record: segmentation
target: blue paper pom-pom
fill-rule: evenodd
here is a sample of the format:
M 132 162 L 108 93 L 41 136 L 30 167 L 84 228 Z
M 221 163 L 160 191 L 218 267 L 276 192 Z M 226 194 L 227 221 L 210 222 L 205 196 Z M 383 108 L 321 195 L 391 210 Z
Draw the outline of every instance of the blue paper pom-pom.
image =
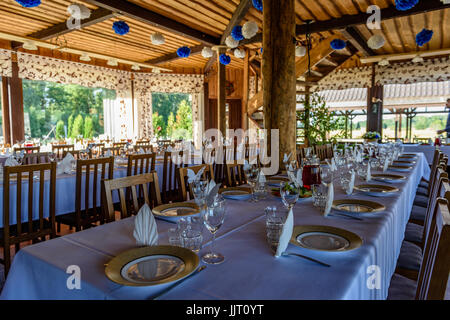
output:
M 338 39 L 334 39 L 330 44 L 332 49 L 337 50 L 341 50 L 345 48 L 346 46 L 346 42 L 344 40 Z
M 125 21 L 117 21 L 113 23 L 113 30 L 114 30 L 116 34 L 123 35 L 127 34 L 128 33 L 130 29 L 128 25 Z
M 432 39 L 433 35 L 433 31 L 424 28 L 421 32 L 416 35 L 416 42 L 419 47 L 421 47 L 427 43 Z
M 252 0 L 253 4 L 253 5 L 257 10 L 262 12 L 263 10 L 263 5 L 262 0 Z
M 397 10 L 404 11 L 406 11 L 414 7 L 419 1 L 420 0 L 396 0 L 395 3 Z
M 41 4 L 41 0 L 16 0 L 16 2 L 17 2 L 24 7 L 28 8 L 35 7 L 39 6 Z
M 180 47 L 177 51 L 177 55 L 182 58 L 186 58 L 189 57 L 190 53 L 191 53 L 191 49 L 185 46 L 184 47 Z
M 242 33 L 242 26 L 235 26 L 232 31 L 231 34 L 232 38 L 237 41 L 240 41 L 244 39 L 244 37 Z
M 231 60 L 231 57 L 225 54 L 221 54 L 219 58 L 221 64 L 226 65 L 230 64 Z

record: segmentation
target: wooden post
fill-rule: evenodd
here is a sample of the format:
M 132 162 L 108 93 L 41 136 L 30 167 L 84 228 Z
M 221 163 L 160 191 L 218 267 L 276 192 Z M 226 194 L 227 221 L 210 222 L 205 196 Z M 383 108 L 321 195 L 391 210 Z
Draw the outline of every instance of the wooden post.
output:
M 244 59 L 243 81 L 243 88 L 242 109 L 242 126 L 241 124 L 242 129 L 247 130 L 248 128 L 248 111 L 249 89 L 249 57 L 250 54 L 248 50 L 246 50 L 246 55 Z
M 305 115 L 304 117 L 305 121 L 304 126 L 304 132 L 305 136 L 304 143 L 306 147 L 310 146 L 309 134 L 310 128 L 310 87 L 306 85 L 305 90 L 305 102 L 304 111 Z
M 296 87 L 295 52 L 295 0 L 263 0 L 263 48 L 262 63 L 263 85 L 264 117 L 264 125 L 268 132 L 268 152 L 272 157 L 270 148 L 271 134 L 270 129 L 279 129 L 279 153 L 281 160 L 283 154 L 296 154 Z
M 218 82 L 217 87 L 218 109 L 218 124 L 217 128 L 222 132 L 223 137 L 226 137 L 226 79 L 226 67 L 222 64 L 220 62 L 219 58 L 221 53 L 225 53 L 225 49 L 219 48 L 217 56 L 217 67 L 218 65 L 217 76 Z
M 10 108 L 9 103 L 9 78 L 3 76 L 2 81 L 2 118 L 3 122 L 2 126 L 4 139 L 4 145 L 8 144 L 12 145 L 11 141 Z
M 382 135 L 383 101 L 384 93 L 384 87 L 381 85 L 376 85 L 375 80 L 375 63 L 372 67 L 372 87 L 368 89 L 367 114 L 367 132 L 378 132 Z

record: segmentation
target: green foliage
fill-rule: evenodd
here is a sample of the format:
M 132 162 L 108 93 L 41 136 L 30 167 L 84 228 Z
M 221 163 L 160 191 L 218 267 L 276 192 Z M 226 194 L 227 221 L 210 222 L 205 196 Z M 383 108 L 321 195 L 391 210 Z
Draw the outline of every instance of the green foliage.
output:
M 336 139 L 344 136 L 345 123 L 342 117 L 338 117 L 336 113 L 329 110 L 323 98 L 316 93 L 310 95 L 309 103 L 306 100 L 300 101 L 305 105 L 305 109 L 309 109 L 309 131 L 304 133 L 311 144 L 324 144 L 330 141 L 336 141 Z M 306 112 L 298 112 L 298 117 L 303 124 L 302 128 L 304 128 L 304 124 L 306 120 Z M 331 137 L 327 136 L 333 131 L 338 131 L 338 133 Z
M 65 138 L 65 132 L 64 128 L 65 126 L 63 121 L 61 120 L 59 120 L 56 126 L 56 130 L 55 135 L 57 139 L 61 139 Z
M 84 132 L 84 123 L 82 115 L 79 114 L 75 119 L 73 125 L 71 138 L 78 138 L 79 136 L 83 136 Z
M 178 109 L 178 107 L 183 100 L 189 101 L 190 94 L 174 93 L 152 93 L 152 104 L 154 112 L 157 112 L 163 119 L 164 123 L 167 123 L 171 113 L 176 114 Z
M 86 117 L 84 121 L 84 138 L 93 138 L 94 131 L 93 124 L 93 120 L 90 116 L 86 116 Z
M 162 116 L 157 113 L 159 112 L 155 112 L 152 117 L 153 121 L 153 128 L 155 136 L 159 139 L 160 138 L 165 137 L 166 133 L 166 126 L 165 124 Z

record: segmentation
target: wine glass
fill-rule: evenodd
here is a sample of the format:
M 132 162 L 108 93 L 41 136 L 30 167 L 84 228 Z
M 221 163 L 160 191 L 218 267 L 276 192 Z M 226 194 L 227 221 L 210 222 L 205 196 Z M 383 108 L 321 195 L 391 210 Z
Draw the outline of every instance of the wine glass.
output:
M 252 194 L 252 198 L 251 198 L 250 202 L 255 202 L 259 201 L 255 198 L 254 193 L 255 193 L 254 190 L 255 189 L 259 173 L 257 166 L 253 165 L 249 165 L 248 167 L 245 166 L 244 168 L 244 172 L 247 182 L 250 186 Z
M 290 182 L 283 182 L 281 183 L 280 184 L 280 192 L 282 200 L 283 203 L 286 208 L 289 211 L 293 208 L 299 197 L 299 190 L 295 185 L 294 183 Z
M 322 183 L 328 184 L 332 182 L 333 178 L 333 172 L 330 167 L 322 167 L 320 171 L 320 174 Z
M 206 180 L 200 180 L 198 181 L 194 181 L 191 185 L 191 189 L 196 203 L 199 207 L 201 211 L 203 211 L 205 206 L 206 206 L 206 196 L 207 198 L 206 189 L 208 184 Z
M 224 222 L 225 214 L 225 201 L 218 201 L 204 211 L 203 217 L 205 226 L 212 234 L 213 238 L 211 244 L 211 251 L 206 253 L 202 257 L 203 261 L 208 264 L 219 264 L 224 261 L 224 257 L 222 254 L 215 252 L 214 244 L 215 242 L 215 235 Z

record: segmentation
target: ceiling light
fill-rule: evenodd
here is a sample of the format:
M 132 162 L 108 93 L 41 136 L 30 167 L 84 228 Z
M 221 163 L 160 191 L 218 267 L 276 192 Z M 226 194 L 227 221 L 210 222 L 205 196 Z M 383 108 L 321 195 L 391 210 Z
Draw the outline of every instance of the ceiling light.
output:
M 118 66 L 118 62 L 117 59 L 109 59 L 107 63 L 107 65 L 112 66 Z
M 23 45 L 23 48 L 27 50 L 38 50 L 38 48 L 34 42 L 32 41 L 25 41 Z
M 422 63 L 424 60 L 424 58 L 420 55 L 416 55 L 412 60 L 413 63 Z
M 87 62 L 91 61 L 91 59 L 89 55 L 85 53 L 83 53 L 80 57 L 80 61 L 84 61 Z
M 139 65 L 137 64 L 133 64 L 135 65 L 132 65 L 131 69 L 137 71 L 139 71 L 141 69 Z
M 378 65 L 381 66 L 387 66 L 391 63 L 386 59 L 382 59 L 384 60 L 379 61 Z

